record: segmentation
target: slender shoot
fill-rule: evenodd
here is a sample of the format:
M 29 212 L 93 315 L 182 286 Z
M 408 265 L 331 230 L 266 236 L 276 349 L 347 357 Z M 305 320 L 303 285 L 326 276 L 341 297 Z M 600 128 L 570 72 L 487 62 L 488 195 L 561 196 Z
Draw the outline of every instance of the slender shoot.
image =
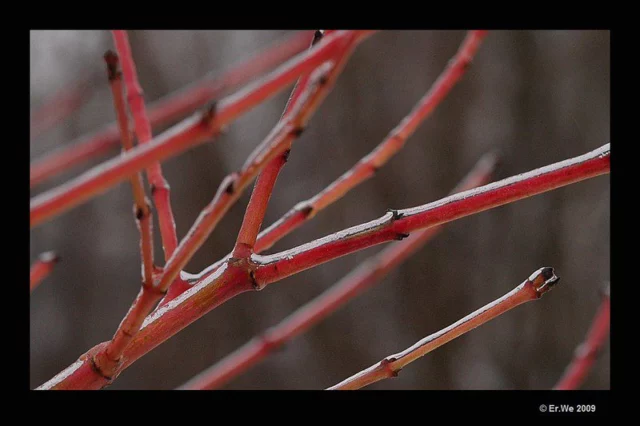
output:
M 404 351 L 387 357 L 367 369 L 360 372 L 327 389 L 329 390 L 356 390 L 387 378 L 396 377 L 401 370 L 412 362 L 454 339 L 524 303 L 539 299 L 544 294 L 554 288 L 559 280 L 552 267 L 543 267 L 536 271 L 526 280 L 512 291 L 472 313 L 451 325 L 419 341 Z

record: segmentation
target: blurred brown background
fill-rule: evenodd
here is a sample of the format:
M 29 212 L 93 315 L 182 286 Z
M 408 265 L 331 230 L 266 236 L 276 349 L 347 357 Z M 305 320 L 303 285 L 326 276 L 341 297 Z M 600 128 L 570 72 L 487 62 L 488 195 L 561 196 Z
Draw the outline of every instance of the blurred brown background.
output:
M 548 389 L 554 385 L 585 335 L 600 300 L 599 290 L 609 278 L 610 246 L 610 178 L 603 176 L 456 221 L 387 279 L 225 387 L 229 389 L 322 389 L 446 326 L 513 288 L 540 266 L 554 266 L 562 279 L 559 288 L 542 300 L 518 308 L 431 353 L 404 370 L 398 378 L 373 385 L 369 389 Z M 610 141 L 610 36 L 608 31 L 493 31 L 488 34 L 469 72 L 411 139 L 405 148 L 375 176 L 273 248 L 275 252 L 383 215 L 386 209 L 409 207 L 442 198 L 487 150 L 498 149 L 503 159 L 496 180 L 585 153 Z M 109 339 L 139 290 L 140 262 L 130 186 L 125 182 L 100 197 L 30 231 L 31 261 L 44 250 L 56 249 L 64 261 L 30 297 L 30 386 L 35 387 L 46 381 L 95 344 Z M 464 31 L 382 31 L 359 45 L 333 90 L 296 144 L 275 189 L 264 224 L 273 222 L 298 201 L 311 197 L 377 145 L 434 82 L 463 39 Z M 380 245 L 291 277 L 261 292 L 242 294 L 204 317 L 129 367 L 109 389 L 170 389 L 176 387 L 329 287 L 365 258 L 382 249 Z M 32 159 L 115 119 L 101 55 L 114 44 L 108 31 L 35 31 L 31 33 L 31 109 L 66 85 L 93 74 L 95 91 L 89 102 L 68 120 L 30 143 Z M 130 41 L 148 103 L 215 70 L 220 71 L 290 32 L 284 31 L 130 31 Z M 183 237 L 203 206 L 210 201 L 224 175 L 237 168 L 277 121 L 288 97 L 289 89 L 239 119 L 216 143 L 207 143 L 163 164 L 170 185 L 179 238 Z M 231 250 L 249 196 L 247 191 L 187 267 L 188 272 L 199 271 Z M 609 389 L 610 357 L 608 343 L 583 389 Z M 32 196 L 78 174 L 78 168 L 32 190 Z M 162 259 L 160 243 L 156 240 L 156 259 Z

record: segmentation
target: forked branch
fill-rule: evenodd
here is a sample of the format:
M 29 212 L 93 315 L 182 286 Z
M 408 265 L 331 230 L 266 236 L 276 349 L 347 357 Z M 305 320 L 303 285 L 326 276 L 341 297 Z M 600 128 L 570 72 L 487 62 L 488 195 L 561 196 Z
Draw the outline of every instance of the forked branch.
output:
M 418 232 L 411 238 L 393 244 L 368 259 L 349 274 L 322 294 L 298 309 L 275 326 L 255 338 L 222 360 L 184 384 L 180 389 L 217 389 L 262 360 L 286 342 L 303 333 L 372 286 L 380 282 L 393 270 L 406 260 L 435 236 L 444 227 L 433 227 Z M 487 182 L 495 166 L 496 160 L 495 155 L 487 154 L 481 159 L 467 176 L 452 192 L 454 193 L 474 188 Z
M 468 33 L 457 53 L 431 88 L 418 102 L 411 111 L 386 137 L 374 150 L 322 191 L 313 197 L 296 205 L 280 219 L 261 232 L 255 245 L 255 252 L 259 253 L 269 248 L 274 244 L 307 221 L 314 217 L 317 213 L 341 198 L 352 189 L 370 178 L 403 147 L 406 141 L 447 95 L 451 89 L 464 74 L 469 67 L 482 41 L 486 35 L 486 31 L 475 30 Z
M 486 35 L 486 31 L 475 30 L 469 32 L 455 56 L 431 88 L 415 106 L 411 112 L 400 122 L 374 150 L 322 191 L 310 199 L 297 204 L 282 217 L 259 234 L 253 248 L 253 253 L 261 253 L 311 219 L 319 212 L 338 200 L 351 190 L 371 177 L 404 146 L 406 139 L 412 135 L 423 120 L 427 118 L 455 84 L 467 70 L 481 42 Z M 268 175 L 263 180 L 259 177 L 253 192 L 266 190 L 260 185 L 264 181 L 266 189 L 271 188 L 280 170 L 275 166 L 267 168 L 263 174 Z M 162 304 L 171 300 L 190 287 L 186 285 L 172 288 Z M 248 213 L 252 218 L 258 209 L 250 212 L 254 198 L 253 193 L 243 223 L 250 222 L 252 230 L 256 229 L 257 220 L 247 220 Z M 209 273 L 221 265 L 230 255 L 209 267 L 205 272 Z M 255 196 L 264 203 L 261 208 L 265 209 L 268 198 Z M 243 239 L 242 231 L 239 233 L 239 240 Z M 297 95 L 295 89 L 292 98 Z M 260 223 L 264 215 L 262 211 Z M 245 241 L 251 239 L 244 236 Z M 233 257 L 239 257 L 236 252 Z
M 116 48 L 122 60 L 122 70 L 127 91 L 128 101 L 135 125 L 135 130 L 139 144 L 147 144 L 152 138 L 151 126 L 148 118 L 140 84 L 138 80 L 135 64 L 132 55 L 127 33 L 123 30 L 113 30 L 112 33 Z M 159 226 L 165 257 L 165 261 L 169 259 L 177 246 L 177 239 L 175 222 L 170 201 L 170 187 L 162 173 L 162 169 L 158 161 L 149 165 L 147 169 L 147 174 L 158 217 Z
M 353 33 L 350 41 L 332 57 L 335 65 L 326 74 L 321 88 L 315 92 L 307 102 L 307 110 L 298 114 L 298 124 L 300 131 L 289 135 L 284 143 L 287 148 L 282 155 L 278 156 L 271 161 L 259 175 L 246 210 L 233 252 L 233 258 L 247 257 L 253 254 L 256 240 L 266 213 L 267 206 L 278 176 L 288 159 L 291 145 L 294 139 L 299 136 L 306 123 L 330 91 L 349 58 L 357 42 L 358 33 Z M 298 99 L 311 83 L 311 77 L 308 73 L 300 79 L 294 89 L 283 114 L 283 119 L 289 118 L 293 107 L 297 103 Z M 312 47 L 322 39 L 324 34 L 321 30 L 318 30 L 312 42 Z
M 553 268 L 543 267 L 536 271 L 525 281 L 509 293 L 477 310 L 451 325 L 419 341 L 412 346 L 401 352 L 387 357 L 370 367 L 327 389 L 330 390 L 355 390 L 387 378 L 396 377 L 400 370 L 412 362 L 437 348 L 512 309 L 524 303 L 539 299 L 544 294 L 554 288 L 559 279 L 555 274 Z
M 142 280 L 141 292 L 131 308 L 119 326 L 110 343 L 105 349 L 105 359 L 101 364 L 96 363 L 96 367 L 108 375 L 119 359 L 127 343 L 138 330 L 147 313 L 136 305 L 144 305 L 145 301 L 153 297 L 148 293 L 153 293 L 153 276 L 154 270 L 151 208 L 145 194 L 140 171 L 129 179 L 132 185 L 134 200 L 134 216 L 141 236 Z M 122 84 L 122 74 L 118 68 L 118 56 L 110 51 L 105 54 L 109 79 L 124 152 L 131 150 L 133 146 L 126 109 Z
M 364 224 L 352 227 L 298 247 L 268 256 L 253 255 L 252 259 L 257 265 L 254 275 L 256 287 L 260 289 L 273 282 L 336 258 L 388 241 L 399 240 L 408 237 L 410 232 L 439 225 L 454 220 L 589 178 L 608 173 L 610 169 L 610 143 L 586 154 L 477 188 L 459 193 L 429 204 L 402 210 L 391 210 L 380 218 Z
M 162 276 L 157 286 L 158 290 L 165 293 L 184 267 L 205 241 L 228 210 L 237 200 L 248 185 L 267 164 L 286 150 L 289 144 L 301 131 L 309 117 L 308 112 L 315 94 L 322 88 L 326 81 L 326 75 L 333 67 L 333 62 L 327 62 L 316 69 L 312 74 L 310 84 L 305 88 L 304 92 L 297 100 L 289 116 L 279 122 L 267 137 L 253 152 L 239 171 L 228 175 L 221 183 L 214 198 L 203 210 L 194 223 L 189 231 L 165 266 Z

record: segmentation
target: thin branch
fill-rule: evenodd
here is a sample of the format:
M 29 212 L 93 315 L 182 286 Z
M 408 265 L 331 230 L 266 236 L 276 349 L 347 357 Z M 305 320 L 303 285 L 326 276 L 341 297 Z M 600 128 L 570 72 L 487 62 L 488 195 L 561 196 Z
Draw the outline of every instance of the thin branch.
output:
M 32 228 L 53 217 L 96 196 L 154 162 L 163 161 L 207 140 L 243 113 L 274 95 L 288 85 L 298 76 L 315 68 L 328 59 L 352 36 L 350 31 L 339 31 L 326 38 L 326 42 L 294 58 L 252 85 L 208 108 L 204 113 L 199 113 L 164 132 L 146 144 L 138 146 L 125 155 L 103 163 L 65 184 L 34 197 L 30 203 L 30 224 Z
M 496 207 L 589 178 L 608 173 L 610 169 L 610 143 L 584 155 L 560 162 L 474 189 L 459 193 L 429 204 L 402 210 L 391 210 L 380 218 L 364 224 L 355 226 L 301 246 L 268 256 L 253 255 L 252 260 L 258 265 L 254 273 L 256 287 L 260 289 L 272 282 L 302 271 L 338 257 L 384 242 L 406 238 L 414 230 L 438 225 L 492 208 Z
M 574 390 L 579 388 L 590 372 L 597 357 L 600 353 L 609 334 L 610 326 L 610 288 L 608 284 L 603 295 L 601 303 L 595 315 L 590 328 L 584 342 L 576 348 L 573 359 L 566 369 L 562 377 L 554 387 L 554 390 Z
M 180 387 L 180 389 L 216 389 L 264 359 L 273 351 L 295 337 L 305 332 L 366 290 L 383 280 L 388 274 L 411 256 L 442 230 L 441 226 L 418 231 L 413 237 L 391 245 L 365 261 L 349 274 L 322 294 L 298 309 L 275 326 L 270 328 L 261 335 L 254 338 L 246 344 L 211 367 L 196 376 Z M 454 193 L 470 189 L 486 183 L 492 173 L 496 163 L 495 155 L 488 154 L 479 160 L 477 164 L 452 192 Z
M 147 114 L 140 84 L 138 80 L 136 68 L 132 55 L 127 33 L 123 30 L 113 30 L 112 34 L 116 48 L 122 60 L 122 71 L 127 91 L 128 100 L 135 125 L 135 130 L 139 144 L 147 144 L 152 138 L 151 126 Z M 170 187 L 164 176 L 159 162 L 154 162 L 147 169 L 147 174 L 158 216 L 159 227 L 166 261 L 170 258 L 178 244 L 175 222 L 170 201 Z
M 48 251 L 41 254 L 38 260 L 33 263 L 30 269 L 30 291 L 33 291 L 41 282 L 45 278 L 50 274 L 54 267 L 56 263 L 60 262 L 60 257 L 56 253 L 52 251 Z
M 254 251 L 254 246 L 267 210 L 267 206 L 278 176 L 288 159 L 292 142 L 300 133 L 290 135 L 285 143 L 287 150 L 281 155 L 273 159 L 259 175 L 246 210 L 233 252 L 233 257 L 237 258 L 250 256 Z M 309 109 L 298 117 L 300 121 L 307 121 L 315 111 L 333 87 L 337 78 L 348 60 L 357 42 L 356 33 L 354 33 L 350 42 L 334 55 L 333 60 L 335 65 L 326 75 L 326 82 L 321 89 L 316 91 L 312 99 L 308 100 Z M 294 104 L 310 83 L 310 75 L 308 74 L 300 79 L 294 89 L 283 114 L 283 118 L 288 117 Z M 312 42 L 312 47 L 323 38 L 323 32 L 318 30 Z
M 92 82 L 93 76 L 83 77 L 80 82 L 76 82 L 66 86 L 55 93 L 52 97 L 47 100 L 31 114 L 30 131 L 30 136 L 32 139 L 38 137 L 69 117 L 89 100 L 95 92 Z
M 313 217 L 320 211 L 341 198 L 352 189 L 370 178 L 403 147 L 406 141 L 442 101 L 468 69 L 482 41 L 486 35 L 486 31 L 476 30 L 468 33 L 456 54 L 428 92 L 421 98 L 411 111 L 386 137 L 371 153 L 363 158 L 352 168 L 346 172 L 322 191 L 313 197 L 296 205 L 280 219 L 261 232 L 255 245 L 255 252 L 259 253 L 273 246 L 275 243 Z
M 186 88 L 170 94 L 151 104 L 149 108 L 149 119 L 153 128 L 169 124 L 188 115 L 189 113 L 233 89 L 244 85 L 304 50 L 307 46 L 308 34 L 312 31 L 303 31 L 278 41 L 227 71 L 219 76 L 210 74 Z M 60 173 L 104 154 L 120 143 L 117 123 L 111 123 L 93 135 L 81 137 L 77 140 L 40 159 L 34 161 L 30 168 L 30 186 L 32 187 Z
M 147 313 L 138 308 L 135 304 L 143 304 L 147 300 L 152 299 L 148 293 L 153 293 L 154 266 L 153 253 L 152 220 L 150 206 L 144 192 L 141 173 L 140 172 L 130 178 L 133 190 L 134 200 L 134 214 L 137 226 L 141 237 L 142 279 L 141 293 L 121 323 L 105 351 L 108 360 L 113 364 L 119 359 L 126 345 L 138 330 Z M 133 146 L 126 110 L 126 106 L 123 94 L 122 74 L 118 69 L 118 56 L 109 50 L 105 56 L 118 124 L 120 129 L 124 152 L 131 150 Z M 110 369 L 105 366 L 101 366 L 105 371 Z
M 262 289 L 269 284 L 308 268 L 319 265 L 327 261 L 382 242 L 406 237 L 408 232 L 435 226 L 495 207 L 610 172 L 610 144 L 606 145 L 587 154 L 557 163 L 468 191 L 457 194 L 432 203 L 406 210 L 392 211 L 380 219 L 342 231 L 291 250 L 270 256 L 253 255 L 250 259 L 227 259 L 223 265 L 209 274 L 202 275 L 192 287 L 147 317 L 140 330 L 125 349 L 117 375 L 142 356 L 202 316 L 241 293 Z M 97 389 L 108 385 L 116 376 L 105 377 L 96 372 L 94 365 L 94 354 L 103 349 L 104 343 L 95 346 L 75 362 L 37 389 L 75 389 L 86 388 Z
M 355 390 L 387 378 L 396 377 L 401 369 L 410 363 L 454 339 L 493 319 L 517 306 L 527 302 L 539 299 L 544 294 L 554 288 L 559 279 L 555 274 L 553 268 L 543 267 L 536 271 L 525 281 L 509 293 L 477 310 L 451 325 L 419 341 L 404 351 L 387 357 L 367 369 L 360 372 L 327 389 L 330 390 Z

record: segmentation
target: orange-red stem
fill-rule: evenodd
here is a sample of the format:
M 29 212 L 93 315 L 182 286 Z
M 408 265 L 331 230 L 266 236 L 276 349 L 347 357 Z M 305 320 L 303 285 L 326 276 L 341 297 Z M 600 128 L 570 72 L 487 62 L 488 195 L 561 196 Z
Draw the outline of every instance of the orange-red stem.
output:
M 116 48 L 122 60 L 122 70 L 131 112 L 133 117 L 135 130 L 139 144 L 147 144 L 152 138 L 151 126 L 148 118 L 140 84 L 138 80 L 136 68 L 132 55 L 127 33 L 123 30 L 113 30 L 112 33 Z M 170 201 L 170 186 L 164 177 L 159 161 L 148 165 L 147 174 L 158 217 L 159 227 L 166 261 L 170 258 L 178 244 L 175 222 Z

